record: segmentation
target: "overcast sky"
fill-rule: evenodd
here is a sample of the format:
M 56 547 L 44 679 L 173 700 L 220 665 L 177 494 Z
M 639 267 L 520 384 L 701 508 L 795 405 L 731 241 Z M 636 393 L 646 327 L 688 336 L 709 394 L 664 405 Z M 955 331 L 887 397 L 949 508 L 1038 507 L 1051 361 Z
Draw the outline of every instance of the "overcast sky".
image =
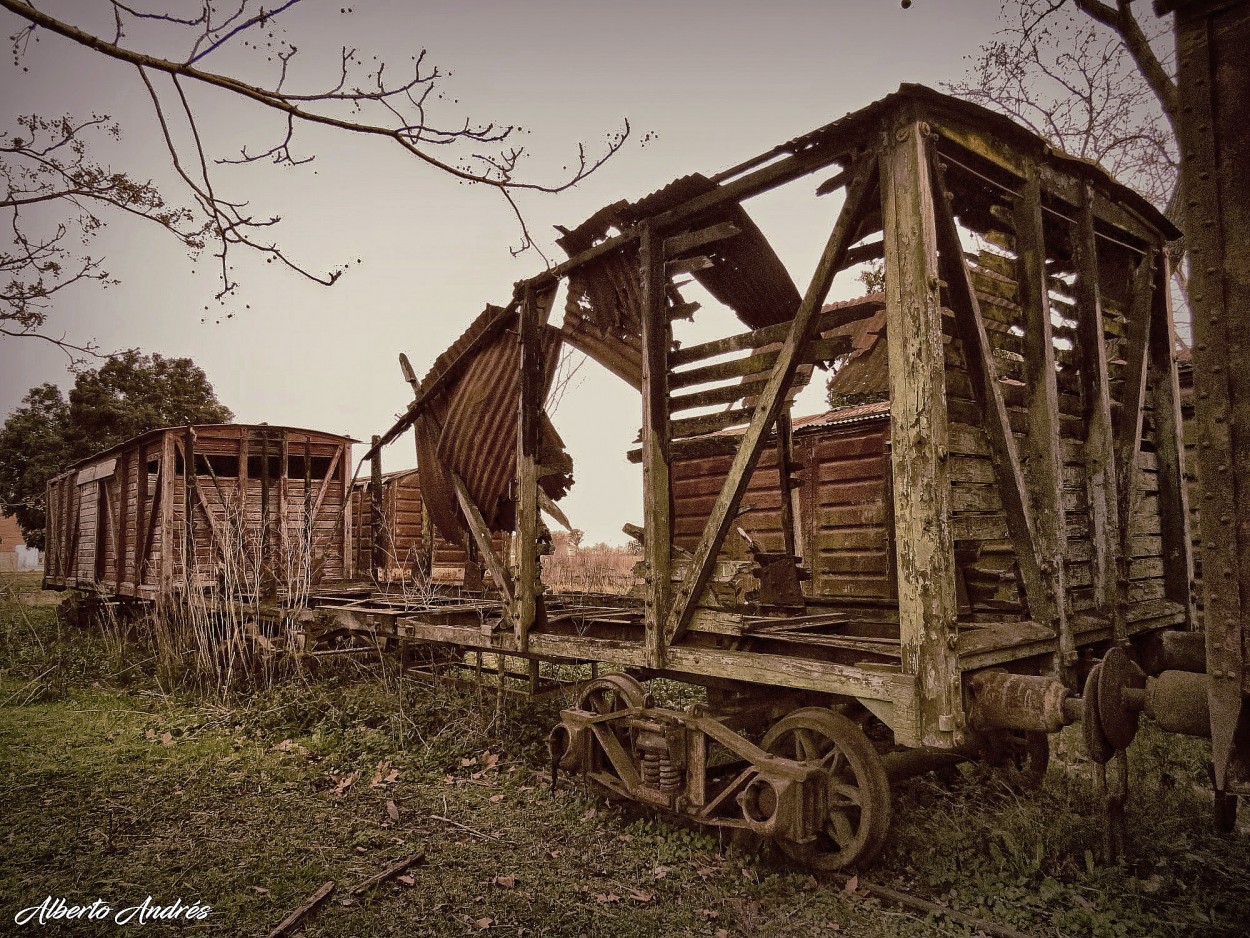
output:
M 287 38 L 301 49 L 293 85 L 318 86 L 334 71 L 342 44 L 400 65 L 422 49 L 449 75 L 436 115 L 453 124 L 460 115 L 522 125 L 532 179 L 555 180 L 583 140 L 593 151 L 628 118 L 634 131 L 624 151 L 574 191 L 523 200 L 526 219 L 551 258 L 561 260 L 552 224 L 575 225 L 604 203 L 645 194 L 690 171 L 710 174 L 877 99 L 907 80 L 938 86 L 963 75 L 966 60 L 996 29 L 997 4 L 972 0 L 919 0 L 906 12 L 896 0 L 617 2 L 353 2 L 351 8 L 308 0 L 282 15 Z M 239 420 L 310 427 L 366 439 L 386 429 L 411 397 L 396 361 L 406 351 L 419 375 L 487 303 L 505 304 L 516 280 L 540 271 L 543 261 L 532 252 L 512 258 L 518 227 L 501 199 L 481 187 L 465 187 L 379 141 L 338 133 L 301 131 L 304 152 L 318 159 L 298 168 L 255 166 L 217 173 L 222 195 L 249 201 L 258 214 L 283 216 L 275 237 L 289 254 L 314 270 L 350 262 L 350 271 L 329 290 L 240 254 L 235 261 L 243 292 L 222 322 L 210 262 L 193 265 L 170 238 L 127 219 L 114 219 L 89 247 L 122 283 L 106 290 L 85 284 L 59 296 L 49 324 L 74 339 L 94 338 L 105 349 L 129 348 L 195 359 Z M 42 35 L 15 69 L 6 56 L 0 88 L 2 128 L 20 114 L 110 114 L 123 126 L 124 139 L 105 154 L 115 168 L 164 183 L 175 200 L 186 198 L 170 180 L 169 162 L 136 71 L 53 35 Z M 623 542 L 622 523 L 641 523 L 640 474 L 623 459 L 641 423 L 636 392 L 588 362 L 553 416 L 576 462 L 576 484 L 563 507 L 589 541 Z M 835 215 L 838 204 L 813 198 L 816 178 L 747 205 L 803 290 Z M 192 89 L 210 150 L 222 157 L 249 140 L 254 148 L 273 143 L 273 124 L 236 98 Z M 45 381 L 72 384 L 61 353 L 33 340 L 0 340 L 0 415 L 11 411 L 29 386 Z M 41 8 L 86 27 L 108 28 L 97 4 L 48 1 Z M 252 67 L 251 50 L 226 47 L 200 63 L 222 71 Z M 411 440 L 407 436 L 386 452 L 386 469 L 413 464 Z M 160 45 L 165 33 L 135 34 L 146 50 L 177 58 L 181 47 Z M 859 284 L 838 281 L 833 297 L 855 296 Z M 5 37 L 21 24 L 0 12 Z M 819 409 L 818 393 L 802 409 Z

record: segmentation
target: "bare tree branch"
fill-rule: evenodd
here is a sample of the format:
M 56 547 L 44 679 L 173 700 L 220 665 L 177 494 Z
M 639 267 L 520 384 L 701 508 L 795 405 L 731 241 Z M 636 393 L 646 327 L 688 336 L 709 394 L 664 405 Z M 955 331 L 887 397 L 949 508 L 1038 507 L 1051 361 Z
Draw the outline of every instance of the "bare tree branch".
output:
M 91 163 L 85 146 L 92 133 L 121 133 L 107 118 L 47 123 L 32 116 L 20 136 L 0 135 L 0 180 L 8 184 L 0 196 L 0 211 L 9 211 L 14 247 L 0 256 L 0 274 L 11 281 L 0 295 L 2 335 L 31 334 L 44 326 L 54 294 L 87 280 L 113 284 L 99 258 L 74 255 L 67 247 L 74 234 L 85 243 L 104 226 L 108 212 L 140 217 L 169 229 L 194 258 L 211 244 L 220 285 L 216 298 L 223 303 L 238 290 L 229 257 L 236 248 L 253 252 L 328 287 L 341 277 L 343 268 L 317 273 L 289 257 L 264 231 L 275 229 L 282 219 L 254 212 L 245 201 L 227 197 L 214 182 L 213 167 L 264 162 L 292 167 L 310 162 L 315 155 L 295 152 L 297 130 L 312 125 L 389 140 L 423 164 L 458 180 L 497 191 L 518 223 L 521 243 L 511 251 L 538 250 L 515 195 L 521 191 L 555 193 L 573 187 L 621 149 L 630 131 L 627 121 L 593 157 L 579 144 L 576 159 L 558 180 L 543 182 L 521 177 L 526 149 L 508 145 L 516 127 L 463 117 L 446 124 L 431 120 L 442 72 L 427 63 L 425 49 L 412 56 L 403 76 L 392 81 L 393 70 L 351 48 L 342 48 L 329 80 L 319 91 L 287 87 L 297 47 L 280 36 L 275 19 L 289 20 L 303 0 L 286 0 L 269 10 L 252 0 L 202 0 L 198 13 L 179 14 L 137 6 L 134 0 L 109 0 L 113 16 L 112 40 L 42 11 L 26 0 L 0 0 L 0 6 L 23 21 L 10 38 L 16 63 L 27 53 L 36 30 L 48 30 L 96 53 L 133 65 L 150 100 L 173 169 L 188 191 L 187 207 L 169 207 L 155 186 Z M 242 145 L 234 156 L 216 155 L 203 135 L 188 93 L 188 83 L 236 96 L 281 117 L 282 126 L 275 143 Z M 260 48 L 244 37 L 265 31 L 272 80 L 258 83 L 201 67 L 206 58 L 231 43 Z M 182 59 L 151 54 L 127 45 L 127 34 L 141 24 L 158 26 L 164 45 L 186 43 Z M 29 233 L 21 209 L 65 205 L 73 216 L 40 235 Z

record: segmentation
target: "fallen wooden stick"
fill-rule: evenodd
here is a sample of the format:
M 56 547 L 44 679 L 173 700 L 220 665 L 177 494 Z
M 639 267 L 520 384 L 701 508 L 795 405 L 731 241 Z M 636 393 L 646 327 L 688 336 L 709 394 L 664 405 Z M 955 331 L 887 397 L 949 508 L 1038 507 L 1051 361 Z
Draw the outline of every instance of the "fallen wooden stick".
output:
M 856 888 L 876 897 L 916 911 L 947 918 L 994 938 L 1033 938 L 1026 933 L 1009 926 L 1000 925 L 921 898 L 898 890 L 856 879 Z M 844 883 L 848 889 L 851 881 L 845 878 Z
M 349 894 L 356 896 L 396 876 L 415 864 L 422 862 L 425 858 L 424 850 L 420 850 L 412 855 L 391 865 L 380 872 L 366 879 L 351 889 Z
M 462 823 L 443 816 L 431 815 L 431 819 L 438 820 L 480 837 L 496 841 L 502 843 L 512 843 L 490 833 L 481 831 Z
M 336 886 L 335 881 L 327 881 L 294 910 L 277 926 L 269 933 L 268 938 L 278 938 L 292 929 L 330 895 Z

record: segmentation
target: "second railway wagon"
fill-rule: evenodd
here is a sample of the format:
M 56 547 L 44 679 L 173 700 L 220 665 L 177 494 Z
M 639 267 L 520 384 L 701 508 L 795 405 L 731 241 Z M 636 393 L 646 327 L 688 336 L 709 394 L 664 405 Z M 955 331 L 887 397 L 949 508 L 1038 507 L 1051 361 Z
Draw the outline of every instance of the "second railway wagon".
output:
M 1016 740 L 1033 752 L 1046 733 L 1081 718 L 1095 759 L 1123 749 L 1133 737 L 1119 707 L 1140 689 L 1157 645 L 1195 628 L 1166 244 L 1178 233 L 1163 215 L 1096 166 L 1060 153 L 1006 118 L 915 85 L 711 177 L 689 175 L 638 201 L 611 204 L 561 238 L 569 260 L 520 284 L 506 307 L 489 306 L 426 374 L 404 416 L 372 449 L 415 431 L 422 493 L 434 525 L 450 543 L 474 542 L 490 575 L 486 596 L 421 603 L 327 603 L 309 613 L 389 631 L 402 638 L 525 658 L 605 662 L 624 671 L 592 681 L 552 732 L 553 759 L 610 792 L 714 825 L 766 833 L 802 862 L 828 869 L 867 862 L 885 839 L 890 813 L 889 781 L 937 754 L 979 755 Z M 561 344 L 570 343 L 640 392 L 644 575 L 634 597 L 579 596 L 544 589 L 538 555 L 543 499 L 558 500 L 571 482 L 572 465 L 543 406 Z M 863 304 L 825 305 L 835 276 L 875 259 L 885 264 L 883 375 L 889 417 L 862 458 L 880 468 L 853 507 L 821 501 L 820 457 L 804 465 L 788 410 L 814 368 L 855 354 L 846 327 L 878 312 Z M 815 196 L 843 201 L 809 283 L 800 291 L 743 203 L 779 185 L 810 186 Z M 746 329 L 684 346 L 673 342 L 674 321 L 699 315 L 685 294 L 690 279 Z M 680 711 L 653 705 L 641 680 L 662 675 L 708 687 L 707 704 Z M 751 535 L 753 491 L 775 491 L 776 536 Z M 689 461 L 712 456 L 721 462 L 693 483 Z M 492 542 L 498 531 L 514 533 L 508 556 Z M 822 581 L 820 565 L 836 560 L 844 569 Z M 857 562 L 880 576 L 848 576 Z
M 47 542 L 44 583 L 48 589 L 75 589 L 114 599 L 167 602 L 190 590 L 225 590 L 241 600 L 285 599 L 298 601 L 314 587 L 346 579 L 351 575 L 349 482 L 352 440 L 345 437 L 312 430 L 263 425 L 201 425 L 153 430 L 81 462 L 49 481 L 47 493 Z

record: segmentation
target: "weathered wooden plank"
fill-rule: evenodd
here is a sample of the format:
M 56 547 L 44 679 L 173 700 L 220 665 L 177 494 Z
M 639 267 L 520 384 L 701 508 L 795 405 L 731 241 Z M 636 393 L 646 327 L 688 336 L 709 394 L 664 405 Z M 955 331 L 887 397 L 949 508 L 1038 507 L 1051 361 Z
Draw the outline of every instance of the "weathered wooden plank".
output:
M 383 501 L 384 497 L 383 472 L 381 460 L 381 437 L 375 434 L 371 440 L 370 475 L 370 511 L 369 515 L 370 577 L 379 582 L 383 577 L 388 565 L 386 558 L 386 546 L 384 542 L 386 527 Z
M 774 366 L 782 349 L 757 352 L 746 357 L 719 362 L 672 374 L 668 383 L 674 390 L 704 383 L 763 373 Z M 817 338 L 806 341 L 797 357 L 798 363 L 826 361 L 850 351 L 850 338 L 843 336 L 837 336 L 826 339 Z
M 898 576 L 898 606 L 904 673 L 916 676 L 919 701 L 919 730 L 924 745 L 944 747 L 961 738 L 965 725 L 953 639 L 959 625 L 953 533 L 949 522 L 951 495 L 937 234 L 927 127 L 911 120 L 890 130 L 881 164 L 881 178 L 886 264 L 887 322 L 892 430 L 892 459 Z
M 761 348 L 785 340 L 789 332 L 790 322 L 783 322 L 747 332 L 670 351 L 668 357 L 668 364 L 673 368 L 736 351 Z M 833 308 L 818 317 L 814 333 L 819 334 L 873 316 L 878 307 L 870 305 Z
M 1057 624 L 1056 599 L 1044 574 L 1044 559 L 1038 550 L 1031 510 L 1014 438 L 1011 419 L 1003 398 L 1003 387 L 998 378 L 977 295 L 969 275 L 954 218 L 943 192 L 939 188 L 936 213 L 936 239 L 942 258 L 942 269 L 956 313 L 956 320 L 968 365 L 968 372 L 983 415 L 983 425 L 998 478 L 999 495 L 1021 573 L 1032 619 Z M 931 157 L 937 181 L 942 181 L 934 153 Z
M 516 529 L 517 577 L 512 618 L 519 651 L 527 650 L 529 632 L 538 617 L 541 601 L 537 547 L 540 520 L 539 515 L 538 458 L 542 393 L 543 360 L 542 335 L 557 293 L 553 287 L 539 296 L 531 283 L 523 286 L 519 316 L 521 382 L 519 392 L 516 476 L 517 490 Z
M 1137 455 L 1140 451 L 1148 370 L 1155 266 L 1158 261 L 1157 251 L 1151 248 L 1141 260 L 1135 275 L 1128 324 L 1128 335 L 1125 352 L 1124 381 L 1120 408 L 1113 414 L 1115 435 L 1116 491 L 1118 499 L 1118 516 L 1121 520 L 1120 535 L 1121 542 L 1117 570 L 1117 602 L 1121 609 L 1115 620 L 1117 629 L 1129 602 L 1129 581 L 1126 556 L 1128 539 L 1140 527 L 1135 517 L 1140 494 L 1137 482 Z
M 734 403 L 757 394 L 767 383 L 766 376 L 733 384 L 713 387 L 686 395 L 674 396 L 670 402 L 670 412 L 675 412 L 709 406 Z
M 511 625 L 511 611 L 514 606 L 514 595 L 507 569 L 495 549 L 490 532 L 479 509 L 468 492 L 464 482 L 457 474 L 451 472 L 451 479 L 458 501 L 474 542 L 503 598 L 504 619 Z
M 1071 689 L 1076 690 L 1075 666 L 1077 661 L 1076 642 L 1066 618 L 1064 508 L 1060 493 L 1062 477 L 1058 396 L 1050 304 L 1046 279 L 1046 262 L 1040 186 L 1036 166 L 1030 165 L 1014 209 L 1017 249 L 1019 297 L 1023 312 L 1023 343 L 1026 404 L 1029 430 L 1024 441 L 1022 467 L 1027 487 L 1035 548 L 1039 559 L 1043 605 L 1035 606 L 1030 595 L 1030 608 L 1034 622 L 1055 629 L 1059 639 L 1060 673 Z
M 1091 552 L 1091 576 L 1097 613 L 1111 619 L 1117 642 L 1127 638 L 1127 629 L 1118 595 L 1117 581 L 1122 547 L 1128 543 L 1121 526 L 1108 368 L 1091 193 L 1086 185 L 1076 225 L 1072 233 L 1073 260 L 1076 271 L 1075 289 L 1077 325 L 1076 345 L 1088 428 L 1085 443 L 1085 458 Z
M 1170 295 L 1170 270 L 1166 251 L 1160 249 L 1160 262 L 1156 271 L 1152 301 L 1149 357 L 1151 410 L 1153 419 L 1156 456 L 1159 512 L 1164 551 L 1166 591 L 1167 598 L 1181 605 L 1185 610 L 1190 627 L 1196 627 L 1192 589 L 1194 570 L 1191 551 L 1190 520 L 1184 474 L 1184 453 L 1179 385 L 1172 352 L 1174 327 Z
M 646 567 L 644 598 L 645 648 L 648 666 L 656 668 L 663 667 L 666 653 L 666 619 L 671 601 L 672 485 L 670 474 L 670 440 L 672 432 L 668 397 L 671 378 L 668 357 L 672 341 L 671 325 L 665 312 L 665 252 L 658 231 L 646 224 L 641 231 L 640 262 L 642 281 L 642 381 L 643 413 L 642 446 L 644 512 L 644 556 Z
M 704 246 L 733 237 L 740 233 L 740 229 L 731 222 L 723 222 L 705 228 L 669 237 L 664 240 L 663 251 L 665 258 L 675 258 Z
M 848 192 L 847 199 L 794 319 L 791 330 L 779 352 L 767 385 L 759 398 L 754 415 L 739 445 L 723 488 L 694 553 L 690 571 L 676 592 L 665 625 L 666 638 L 670 644 L 681 635 L 710 576 L 718 553 L 731 524 L 765 440 L 781 410 L 805 345 L 838 266 L 842 261 L 868 206 L 869 194 L 875 190 L 876 166 L 866 164 L 856 171 L 856 177 Z

